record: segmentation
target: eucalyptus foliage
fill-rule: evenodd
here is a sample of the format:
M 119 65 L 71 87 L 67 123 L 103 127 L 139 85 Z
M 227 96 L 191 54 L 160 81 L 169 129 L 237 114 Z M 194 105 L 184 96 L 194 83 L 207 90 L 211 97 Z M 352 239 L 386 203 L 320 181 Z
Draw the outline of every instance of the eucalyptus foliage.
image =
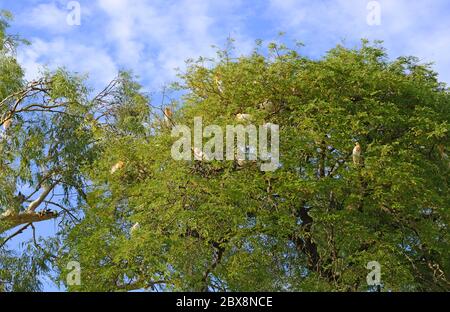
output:
M 391 61 L 380 43 L 363 40 L 358 48 L 335 47 L 319 60 L 303 56 L 301 47 L 292 49 L 271 42 L 266 49 L 260 41 L 251 55 L 235 57 L 232 49 L 219 50 L 216 58 L 191 60 L 174 89 L 183 95 L 163 104 L 174 109 L 173 124 L 192 126 L 194 117 L 203 117 L 203 123 L 222 126 L 237 124 L 236 114 L 249 113 L 255 126 L 270 122 L 280 126 L 280 167 L 272 172 L 260 171 L 258 161 L 178 161 L 171 157 L 171 146 L 177 138 L 171 137 L 171 126 L 163 123 L 162 108 L 154 104 L 132 75 L 124 72 L 95 97 L 82 80 L 62 70 L 44 75 L 44 96 L 32 100 L 63 104 L 59 109 L 64 113 L 26 111 L 18 114 L 11 145 L 2 146 L 1 205 L 7 207 L 21 184 L 36 185 L 40 180 L 39 165 L 55 169 L 54 181 L 59 185 L 52 191 L 66 194 L 50 208 L 59 212 L 60 230 L 58 235 L 31 248 L 43 265 L 52 267 L 55 280 L 71 291 L 122 291 L 134 289 L 216 291 L 360 291 L 374 290 L 366 281 L 368 261 L 378 261 L 381 266 L 381 289 L 396 291 L 450 291 L 449 218 L 449 159 L 450 100 L 449 91 L 428 64 L 422 64 L 415 57 L 401 57 Z M 25 87 L 21 68 L 12 56 L 0 58 L 0 94 L 2 99 Z M 0 262 L 0 281 L 9 279 L 8 291 L 27 283 L 25 289 L 36 289 L 40 286 L 20 275 L 31 262 L 25 257 L 20 265 L 5 261 Z M 81 264 L 81 285 L 66 285 L 66 277 L 72 270 L 66 266 L 72 260 Z M 355 141 L 362 147 L 362 163 L 353 164 L 351 154 Z M 111 166 L 123 161 L 124 167 L 111 174 Z

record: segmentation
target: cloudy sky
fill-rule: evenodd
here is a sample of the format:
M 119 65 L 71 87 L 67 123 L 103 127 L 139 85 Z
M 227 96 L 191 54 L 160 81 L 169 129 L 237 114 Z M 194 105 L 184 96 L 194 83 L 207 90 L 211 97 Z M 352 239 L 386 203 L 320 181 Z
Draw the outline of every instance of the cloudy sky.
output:
M 10 30 L 31 41 L 32 45 L 19 47 L 18 58 L 26 70 L 26 79 L 32 79 L 38 75 L 43 66 L 50 68 L 64 66 L 70 70 L 89 75 L 89 82 L 93 88 L 100 88 L 113 78 L 119 69 L 128 69 L 137 74 L 146 91 L 158 92 L 163 86 L 176 78 L 175 68 L 183 68 L 185 59 L 214 55 L 213 45 L 224 47 L 227 37 L 235 38 L 237 53 L 244 54 L 252 50 L 256 39 L 267 41 L 278 40 L 278 32 L 285 32 L 284 42 L 294 44 L 295 39 L 304 43 L 303 53 L 316 59 L 340 42 L 352 48 L 363 38 L 383 40 L 390 56 L 413 55 L 420 57 L 423 62 L 435 62 L 435 70 L 439 72 L 441 81 L 450 82 L 450 0 L 381 0 L 377 1 L 359 0 L 251 0 L 80 0 L 76 2 L 67 0 L 0 0 L 0 9 L 10 10 L 16 16 Z M 37 228 L 41 236 L 53 233 L 57 227 L 54 221 L 40 223 Z M 29 237 L 30 233 L 26 233 L 12 244 L 17 247 L 20 241 Z M 80 7 L 80 26 L 75 20 Z M 56 289 L 49 284 L 46 289 Z

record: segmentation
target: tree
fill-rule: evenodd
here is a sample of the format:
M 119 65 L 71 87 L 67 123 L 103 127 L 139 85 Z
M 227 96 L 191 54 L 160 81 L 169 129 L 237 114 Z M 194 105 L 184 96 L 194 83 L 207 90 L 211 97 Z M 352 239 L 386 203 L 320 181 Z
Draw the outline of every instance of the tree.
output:
M 112 139 L 88 173 L 94 185 L 83 208 L 84 219 L 64 236 L 64 250 L 59 259 L 59 266 L 64 277 L 66 261 L 75 259 L 81 263 L 83 284 L 70 290 L 124 290 L 142 288 L 165 290 L 366 290 L 367 263 L 374 260 L 381 264 L 383 290 L 449 290 L 448 217 L 448 161 L 439 156 L 437 146 L 448 148 L 449 112 L 449 93 L 428 65 L 420 65 L 414 57 L 403 57 L 390 62 L 381 46 L 363 41 L 362 48 L 350 49 L 338 46 L 320 60 L 310 60 L 291 50 L 272 44 L 267 55 L 258 50 L 248 57 L 231 58 L 229 51 L 220 51 L 218 60 L 209 65 L 204 58 L 192 63 L 182 77 L 186 94 L 176 103 L 179 108 L 173 118 L 175 124 L 191 125 L 194 116 L 202 116 L 205 124 L 234 125 L 236 113 L 251 113 L 255 124 L 270 122 L 281 125 L 281 167 L 274 172 L 261 172 L 256 164 L 250 162 L 243 166 L 231 161 L 174 161 L 169 151 L 174 140 L 169 129 L 154 123 L 148 135 L 107 135 Z M 351 153 L 356 141 L 362 146 L 362 165 L 353 165 Z M 119 159 L 127 165 L 112 176 L 107 169 Z M 131 230 L 137 222 L 140 228 Z
M 83 77 L 73 75 L 62 69 L 44 72 L 41 78 L 28 82 L 23 79 L 23 71 L 15 59 L 15 47 L 22 41 L 16 36 L 7 35 L 6 30 L 10 17 L 9 13 L 3 11 L 0 20 L 0 100 L 0 123 L 2 127 L 0 144 L 0 288 L 8 290 L 34 290 L 39 288 L 38 275 L 46 272 L 56 256 L 38 243 L 36 239 L 34 223 L 57 218 L 61 228 L 79 220 L 77 213 L 77 206 L 84 201 L 89 183 L 81 169 L 92 164 L 98 153 L 98 148 L 102 139 L 96 135 L 97 128 L 107 125 L 107 119 L 114 116 L 115 103 L 106 103 L 103 98 L 120 93 L 118 89 L 129 82 L 130 76 L 123 72 L 101 92 L 93 97 L 88 97 L 92 93 L 85 85 Z M 28 228 L 33 229 L 33 241 L 25 254 L 19 256 L 5 249 L 5 244 Z M 129 121 L 124 121 L 128 126 L 132 126 Z
M 59 235 L 34 250 L 46 264 L 51 264 L 56 272 L 56 280 L 65 284 L 70 260 L 81 264 L 81 285 L 66 285 L 70 291 L 122 291 L 134 289 L 175 290 L 253 290 L 321 290 L 354 291 L 374 290 L 366 284 L 367 262 L 376 261 L 381 264 L 382 290 L 448 291 L 450 266 L 448 233 L 449 215 L 449 162 L 443 155 L 449 147 L 450 99 L 447 87 L 438 81 L 436 73 L 413 57 L 401 57 L 391 62 L 378 42 L 371 44 L 364 40 L 359 48 L 336 47 L 319 60 L 307 59 L 297 50 L 274 44 L 265 51 L 260 44 L 250 56 L 234 57 L 231 49 L 219 52 L 216 60 L 202 59 L 190 62 L 176 89 L 184 94 L 169 104 L 175 110 L 171 118 L 173 124 L 192 126 L 194 117 L 201 116 L 204 124 L 226 125 L 237 123 L 236 114 L 250 114 L 255 125 L 271 122 L 280 126 L 280 168 L 272 172 L 259 170 L 258 162 L 175 160 L 171 157 L 171 147 L 175 140 L 163 118 L 162 107 L 154 107 L 130 74 L 123 73 L 102 92 L 90 100 L 82 81 L 62 71 L 47 75 L 40 90 L 44 95 L 45 112 L 26 111 L 14 116 L 19 122 L 11 135 L 17 143 L 8 146 L 12 160 L 20 156 L 24 164 L 17 169 L 10 164 L 0 179 L 5 195 L 4 206 L 10 205 L 21 180 L 38 187 L 43 176 L 36 168 L 43 164 L 53 173 L 51 181 L 67 192 L 66 200 L 54 204 L 58 219 L 65 212 L 78 218 L 62 223 Z M 21 99 L 21 90 L 29 85 L 18 84 L 17 88 L 7 93 L 26 107 L 28 98 Z M 354 143 L 359 142 L 362 150 L 357 163 L 352 162 Z M 55 113 L 46 106 L 57 104 L 64 113 Z M 49 154 L 52 144 L 57 141 L 56 154 Z M 67 198 L 72 190 L 77 200 Z

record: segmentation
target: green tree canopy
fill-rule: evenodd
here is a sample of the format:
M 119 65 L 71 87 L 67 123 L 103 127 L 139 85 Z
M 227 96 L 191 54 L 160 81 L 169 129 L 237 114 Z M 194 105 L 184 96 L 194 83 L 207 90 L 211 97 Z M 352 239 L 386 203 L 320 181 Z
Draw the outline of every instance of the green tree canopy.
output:
M 413 57 L 401 57 L 392 61 L 378 42 L 363 41 L 360 47 L 352 49 L 338 45 L 319 60 L 308 59 L 298 50 L 271 43 L 266 51 L 260 44 L 249 56 L 233 57 L 232 50 L 219 51 L 217 59 L 191 60 L 177 87 L 184 95 L 169 103 L 173 110 L 172 124 L 192 126 L 194 117 L 202 116 L 204 124 L 226 125 L 237 124 L 236 114 L 251 114 L 253 124 L 275 123 L 280 126 L 280 167 L 275 171 L 261 171 L 257 161 L 181 161 L 172 159 L 171 148 L 176 138 L 171 136 L 170 125 L 163 123 L 162 108 L 154 107 L 130 74 L 123 73 L 100 93 L 92 97 L 83 80 L 62 70 L 46 74 L 37 82 L 23 82 L 21 69 L 12 57 L 3 56 L 10 65 L 0 65 L 2 124 L 11 117 L 13 122 L 1 144 L 1 206 L 5 212 L 17 201 L 17 191 L 27 185 L 26 200 L 43 193 L 43 200 L 33 209 L 21 203 L 16 213 L 6 213 L 0 221 L 2 231 L 50 218 L 62 219 L 60 234 L 30 249 L 43 266 L 51 266 L 56 272 L 56 280 L 65 284 L 70 260 L 81 264 L 81 285 L 64 285 L 73 291 L 110 291 L 135 289 L 253 291 L 371 290 L 366 282 L 367 262 L 377 261 L 381 264 L 382 290 L 438 291 L 449 290 L 450 261 L 448 232 L 450 195 L 448 190 L 450 165 L 447 154 L 449 147 L 450 99 L 447 87 L 438 81 L 436 73 Z M 0 281 L 9 279 L 7 273 L 31 264 L 26 258 L 14 266 L 0 261 Z M 361 163 L 353 164 L 351 154 L 356 141 L 362 148 Z M 2 251 L 0 257 L 14 257 Z

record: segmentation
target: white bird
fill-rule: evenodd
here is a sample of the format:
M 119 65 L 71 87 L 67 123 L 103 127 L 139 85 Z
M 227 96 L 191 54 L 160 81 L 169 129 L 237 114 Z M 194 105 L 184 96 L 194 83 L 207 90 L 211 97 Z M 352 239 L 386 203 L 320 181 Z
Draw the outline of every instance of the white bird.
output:
M 136 231 L 140 228 L 140 226 L 139 222 L 136 222 L 130 229 L 130 233 L 132 233 Z
M 355 146 L 353 149 L 352 155 L 353 159 L 353 163 L 356 165 L 360 164 L 361 148 L 360 144 L 357 142 L 356 141 Z
M 209 160 L 206 154 L 202 152 L 202 150 L 196 147 L 193 148 L 194 158 L 195 160 L 199 160 L 201 161 L 205 160 Z
M 12 123 L 12 119 L 10 118 L 9 118 L 3 122 L 3 127 L 4 131 L 7 131 L 10 127 Z
M 241 121 L 251 121 L 252 117 L 251 114 L 250 114 L 238 113 L 240 114 L 236 114 L 236 120 Z
M 262 109 L 266 110 L 270 112 L 274 111 L 275 106 L 272 101 L 269 100 L 265 100 L 265 101 L 259 104 L 259 108 Z
M 172 122 L 172 118 L 173 114 L 171 109 L 169 107 L 165 107 L 167 108 L 164 108 L 164 121 L 167 127 L 170 127 Z
M 223 93 L 224 89 L 223 91 L 223 84 L 221 79 L 221 75 L 219 73 L 214 76 L 214 81 L 220 93 Z
M 119 161 L 111 167 L 110 173 L 113 174 L 117 171 L 121 169 L 125 166 L 125 163 L 123 161 Z

